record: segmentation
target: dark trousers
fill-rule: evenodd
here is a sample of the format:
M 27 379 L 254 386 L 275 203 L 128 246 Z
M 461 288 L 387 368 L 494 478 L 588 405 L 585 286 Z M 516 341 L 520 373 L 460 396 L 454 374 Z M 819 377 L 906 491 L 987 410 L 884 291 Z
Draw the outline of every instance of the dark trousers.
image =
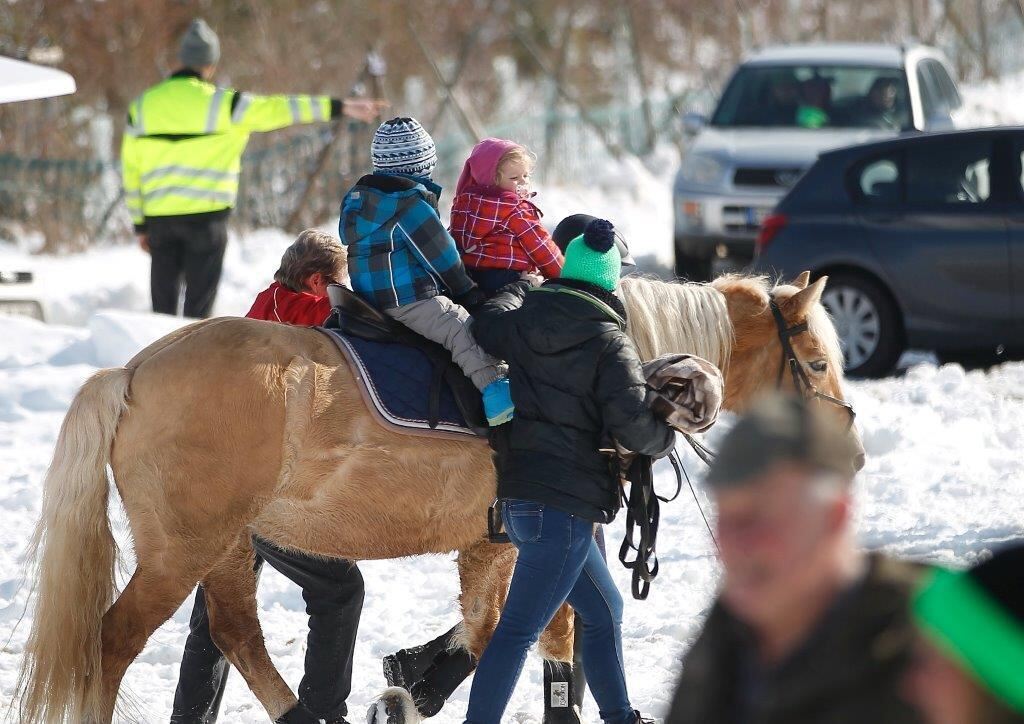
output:
M 364 582 L 356 565 L 344 559 L 322 559 L 279 548 L 268 542 L 254 537 L 253 542 L 257 552 L 256 567 L 257 573 L 264 558 L 273 567 L 301 587 L 309 622 L 304 676 L 298 690 L 299 701 L 315 714 L 329 722 L 347 715 L 346 700 L 351 690 L 354 646 L 364 597 Z M 228 674 L 228 663 L 211 638 L 207 611 L 201 586 L 197 591 L 190 621 L 190 633 L 185 645 L 171 719 L 171 724 L 210 724 L 216 721 Z
M 512 270 L 479 268 L 467 268 L 467 272 L 470 277 L 480 288 L 483 293 L 488 297 L 494 296 L 501 288 L 520 279 L 521 272 Z
M 151 293 L 154 312 L 173 315 L 177 314 L 182 283 L 185 290 L 184 317 L 206 318 L 211 315 L 221 274 L 227 239 L 227 215 L 213 217 L 194 217 L 179 219 L 164 217 L 148 220 L 147 229 L 151 260 Z

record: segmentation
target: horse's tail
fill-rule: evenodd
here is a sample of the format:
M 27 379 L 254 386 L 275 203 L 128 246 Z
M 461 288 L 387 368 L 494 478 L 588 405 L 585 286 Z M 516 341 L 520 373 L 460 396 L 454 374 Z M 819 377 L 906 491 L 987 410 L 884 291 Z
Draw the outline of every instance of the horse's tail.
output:
M 36 583 L 34 616 L 21 668 L 16 697 L 20 722 L 87 721 L 102 709 L 102 660 L 101 621 L 112 601 L 117 550 L 107 518 L 108 484 L 106 469 L 118 422 L 126 404 L 132 370 L 124 368 L 100 370 L 80 388 L 62 424 L 54 455 L 44 481 L 42 513 L 31 540 L 27 557 L 35 564 Z

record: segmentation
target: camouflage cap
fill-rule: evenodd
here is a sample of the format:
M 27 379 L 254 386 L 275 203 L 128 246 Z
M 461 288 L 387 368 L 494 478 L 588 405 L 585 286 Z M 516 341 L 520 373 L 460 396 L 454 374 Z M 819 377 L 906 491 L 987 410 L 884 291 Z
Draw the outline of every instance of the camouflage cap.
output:
M 854 461 L 859 451 L 853 437 L 831 417 L 796 397 L 778 394 L 771 394 L 757 401 L 727 434 L 719 448 L 706 477 L 706 484 L 712 488 L 736 487 L 745 484 L 777 463 L 787 461 L 807 464 L 811 467 L 835 472 L 851 478 L 855 470 Z

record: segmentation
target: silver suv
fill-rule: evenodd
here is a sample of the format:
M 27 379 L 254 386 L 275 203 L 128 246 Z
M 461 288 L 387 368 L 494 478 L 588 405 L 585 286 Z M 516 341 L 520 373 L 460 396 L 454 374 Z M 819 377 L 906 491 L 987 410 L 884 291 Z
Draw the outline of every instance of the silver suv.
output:
M 684 116 L 684 127 L 692 140 L 683 159 L 674 186 L 676 273 L 697 280 L 710 278 L 712 259 L 730 257 L 743 264 L 752 258 L 759 226 L 782 196 L 823 151 L 907 132 L 955 129 L 962 102 L 945 57 L 933 48 L 862 44 L 824 44 L 769 48 L 744 61 L 732 75 L 710 120 L 693 113 Z

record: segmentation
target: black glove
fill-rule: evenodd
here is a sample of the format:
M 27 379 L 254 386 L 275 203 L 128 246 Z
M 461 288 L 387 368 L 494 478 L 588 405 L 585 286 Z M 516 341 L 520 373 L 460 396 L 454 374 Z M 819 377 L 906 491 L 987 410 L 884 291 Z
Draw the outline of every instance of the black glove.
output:
M 478 286 L 474 285 L 471 289 L 453 300 L 462 306 L 472 315 L 478 307 L 486 301 L 486 296 Z

